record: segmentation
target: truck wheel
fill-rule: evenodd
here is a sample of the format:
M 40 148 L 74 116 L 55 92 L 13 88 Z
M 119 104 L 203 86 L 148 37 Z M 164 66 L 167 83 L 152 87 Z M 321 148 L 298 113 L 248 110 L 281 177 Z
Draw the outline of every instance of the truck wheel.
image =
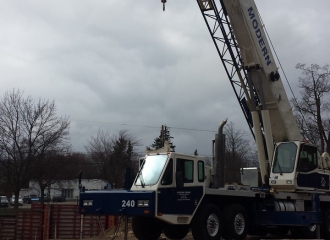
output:
M 323 215 L 323 222 L 321 226 L 321 230 L 322 238 L 326 239 L 330 239 L 330 209 L 328 209 L 328 211 L 327 209 Z
M 305 239 L 316 239 L 316 224 L 309 226 L 300 226 L 292 227 L 290 230 L 291 234 L 296 238 Z
M 197 211 L 191 224 L 192 234 L 194 238 L 194 239 L 213 240 L 218 240 L 220 239 L 222 234 L 223 226 L 221 215 L 221 211 L 220 210 L 215 204 L 210 203 L 208 204 L 202 205 L 198 211 Z
M 187 234 L 189 230 L 190 226 L 188 225 L 179 225 L 165 224 L 164 227 L 163 231 L 166 237 L 170 239 L 183 239 Z
M 154 218 L 148 217 L 134 216 L 132 220 L 132 229 L 135 236 L 137 238 L 140 240 L 157 240 L 161 234 L 162 233 L 163 225 L 160 221 Z
M 248 231 L 248 218 L 247 213 L 243 206 L 239 204 L 231 204 L 227 206 L 226 206 L 224 210 L 224 229 L 227 229 L 226 230 L 223 235 L 224 238 L 235 239 L 245 239 Z

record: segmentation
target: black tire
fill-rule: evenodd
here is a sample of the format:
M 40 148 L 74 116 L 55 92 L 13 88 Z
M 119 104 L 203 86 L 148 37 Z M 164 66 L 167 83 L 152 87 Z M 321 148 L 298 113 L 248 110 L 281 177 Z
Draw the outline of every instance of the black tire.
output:
M 225 231 L 223 235 L 224 239 L 245 239 L 247 235 L 248 231 L 248 217 L 247 213 L 245 209 L 242 205 L 238 204 L 229 204 L 231 205 L 227 205 L 224 209 L 224 227 Z
M 328 209 L 324 212 L 323 217 L 323 221 L 321 225 L 321 237 L 325 239 L 330 239 L 330 209 Z
M 134 234 L 137 239 L 142 240 L 157 240 L 161 234 L 162 232 L 163 226 L 162 222 L 154 218 L 137 216 L 134 216 L 132 220 L 132 229 Z
M 190 226 L 188 225 L 179 225 L 165 224 L 163 230 L 164 233 L 167 238 L 172 239 L 183 239 L 187 234 L 190 228 Z
M 192 222 L 191 225 L 192 234 L 194 239 L 213 240 L 218 240 L 220 239 L 222 235 L 223 227 L 222 218 L 220 209 L 214 204 L 210 203 L 204 205 L 202 205 L 196 213 Z
M 296 238 L 305 239 L 316 239 L 316 225 L 311 225 L 313 226 L 297 226 L 290 228 L 290 231 L 292 235 Z

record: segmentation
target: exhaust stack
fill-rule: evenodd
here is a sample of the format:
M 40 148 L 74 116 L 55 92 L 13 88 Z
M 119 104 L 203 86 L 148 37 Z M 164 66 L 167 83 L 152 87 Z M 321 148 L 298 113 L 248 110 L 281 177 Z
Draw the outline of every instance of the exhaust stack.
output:
M 218 134 L 216 134 L 215 139 L 215 152 L 213 160 L 212 172 L 214 177 L 214 187 L 217 188 L 223 188 L 225 183 L 224 182 L 224 172 L 225 174 L 224 168 L 225 164 L 224 160 L 225 150 L 225 136 L 223 133 L 223 129 L 226 123 L 227 123 L 227 118 L 220 123 L 218 130 Z

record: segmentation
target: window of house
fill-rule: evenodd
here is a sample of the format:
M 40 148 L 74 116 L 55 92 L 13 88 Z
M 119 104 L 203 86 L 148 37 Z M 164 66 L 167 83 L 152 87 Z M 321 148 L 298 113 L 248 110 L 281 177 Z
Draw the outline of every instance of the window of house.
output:
M 67 198 L 73 198 L 73 189 L 62 189 L 62 195 L 63 195 Z

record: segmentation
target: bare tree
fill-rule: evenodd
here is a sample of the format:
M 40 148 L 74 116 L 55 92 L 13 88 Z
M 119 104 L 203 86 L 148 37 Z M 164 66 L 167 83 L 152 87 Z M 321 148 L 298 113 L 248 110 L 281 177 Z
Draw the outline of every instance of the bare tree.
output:
M 138 154 L 134 151 L 134 147 L 139 146 L 139 141 L 126 130 L 120 130 L 118 136 L 114 135 L 111 136 L 108 132 L 104 132 L 99 130 L 96 137 L 92 137 L 92 139 L 86 147 L 86 149 L 91 160 L 95 163 L 98 170 L 103 179 L 108 181 L 113 187 L 124 187 L 124 176 L 126 168 L 133 168 L 133 160 L 138 158 Z
M 92 161 L 88 156 L 88 154 L 86 154 L 74 152 L 75 153 L 68 154 L 65 158 L 65 167 L 63 173 L 63 179 L 77 179 L 79 175 L 79 172 L 82 171 L 83 173 L 83 178 L 86 179 L 101 179 L 102 177 L 98 171 L 97 170 L 95 162 Z
M 58 151 L 59 152 L 52 152 L 47 152 L 37 160 L 37 165 L 35 174 L 34 179 L 38 183 L 40 190 L 40 200 L 41 204 L 44 204 L 45 196 L 45 189 L 50 188 L 52 184 L 56 183 L 60 184 L 61 181 L 66 180 L 70 180 L 65 173 L 66 173 L 66 169 L 68 165 L 68 160 L 66 156 L 62 152 Z M 73 177 L 75 176 L 70 176 Z
M 18 203 L 19 190 L 30 181 L 29 180 L 35 178 L 38 171 L 39 163 L 45 158 L 47 151 L 55 151 L 62 148 L 66 143 L 67 137 L 69 133 L 69 119 L 58 117 L 56 111 L 55 103 L 40 99 L 36 103 L 31 97 L 23 98 L 23 93 L 18 90 L 14 90 L 11 92 L 6 92 L 4 96 L 0 101 L 0 171 L 10 186 L 15 196 L 15 203 L 14 205 L 17 209 Z
M 225 145 L 226 145 L 225 168 L 225 182 L 229 183 L 232 182 L 240 183 L 240 168 L 245 167 L 256 165 L 255 159 L 253 156 L 254 148 L 250 142 L 245 138 L 247 133 L 242 130 L 236 130 L 234 124 L 235 123 L 231 122 L 225 126 L 224 132 L 226 136 Z
M 322 67 L 316 64 L 312 64 L 309 68 L 304 64 L 298 63 L 296 68 L 301 70 L 303 76 L 299 78 L 299 86 L 302 90 L 300 91 L 301 97 L 300 101 L 291 100 L 295 108 L 295 114 L 299 126 L 305 139 L 319 146 L 321 152 L 330 151 L 330 117 L 329 113 L 330 107 L 330 99 L 327 97 L 330 92 L 330 86 L 329 79 L 330 81 L 329 65 L 325 65 Z

